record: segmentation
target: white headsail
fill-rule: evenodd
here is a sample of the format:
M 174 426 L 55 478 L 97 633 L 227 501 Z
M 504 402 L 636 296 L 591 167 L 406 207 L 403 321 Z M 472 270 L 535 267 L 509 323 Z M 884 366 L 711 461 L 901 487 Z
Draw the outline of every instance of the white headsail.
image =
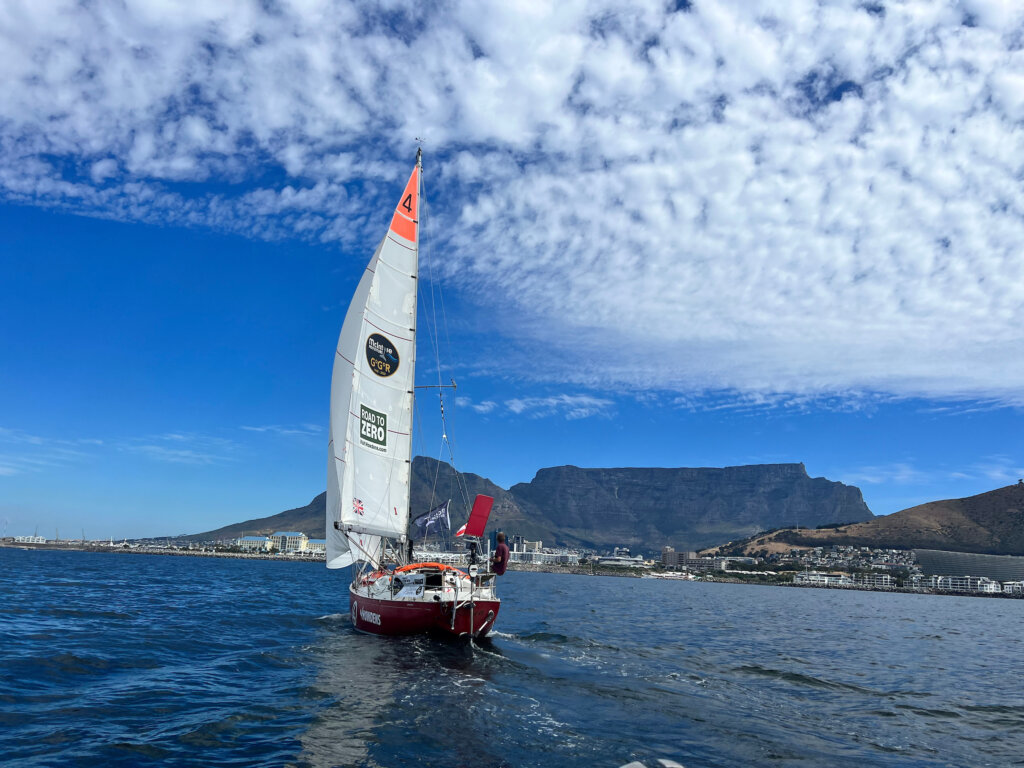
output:
M 418 214 L 420 167 L 419 159 L 396 209 L 388 232 L 369 263 L 349 306 L 339 339 L 333 370 L 330 409 L 326 527 L 328 568 L 341 568 L 359 560 L 380 563 L 382 537 L 404 538 L 408 527 L 418 259 Z

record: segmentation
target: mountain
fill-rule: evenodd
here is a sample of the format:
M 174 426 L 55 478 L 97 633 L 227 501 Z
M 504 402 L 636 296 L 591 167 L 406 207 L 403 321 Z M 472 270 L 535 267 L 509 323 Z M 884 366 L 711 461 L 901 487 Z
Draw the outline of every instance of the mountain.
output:
M 272 515 L 229 525 L 210 531 L 179 538 L 197 541 L 209 541 L 234 539 L 247 535 L 265 535 L 278 531 L 297 531 L 304 532 L 311 538 L 324 538 L 326 507 L 326 492 L 318 495 L 307 505 Z
M 636 468 L 590 469 L 569 466 L 541 469 L 530 483 L 520 483 L 506 491 L 487 479 L 471 473 L 457 473 L 449 464 L 418 456 L 412 463 L 412 510 L 423 511 L 451 497 L 452 526 L 460 526 L 468 516 L 468 504 L 479 492 L 495 497 L 490 526 L 549 544 L 598 549 L 627 546 L 636 551 L 654 552 L 667 544 L 680 549 L 696 549 L 783 525 L 813 526 L 869 520 L 872 516 L 857 488 L 822 478 L 810 478 L 802 464 L 755 465 L 720 468 Z M 284 530 L 300 530 L 315 538 L 323 538 L 325 498 L 322 493 L 307 506 L 190 537 L 205 540 Z
M 822 478 L 809 478 L 803 464 L 774 464 L 713 468 L 638 468 L 586 469 L 568 466 L 540 470 L 530 483 L 513 486 L 510 490 L 527 518 L 548 529 L 560 543 L 601 549 L 624 545 L 638 551 L 657 551 L 666 544 L 681 550 L 695 549 L 784 525 L 810 525 L 867 520 L 873 517 L 857 488 Z
M 899 549 L 932 549 L 1002 555 L 1024 555 L 1024 484 L 1019 483 L 970 497 L 930 502 L 864 522 L 823 530 L 783 530 L 732 545 L 729 550 L 751 552 L 765 549 L 777 551 L 790 545 L 807 546 L 849 545 Z

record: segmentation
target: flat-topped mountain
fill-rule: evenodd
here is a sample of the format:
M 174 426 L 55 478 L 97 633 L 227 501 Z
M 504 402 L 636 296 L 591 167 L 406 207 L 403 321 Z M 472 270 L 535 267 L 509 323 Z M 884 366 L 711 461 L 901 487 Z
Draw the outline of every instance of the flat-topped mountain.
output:
M 655 551 L 667 543 L 679 549 L 695 549 L 759 531 L 786 525 L 814 525 L 871 519 L 872 515 L 857 488 L 822 478 L 810 478 L 802 464 L 774 464 L 713 468 L 638 468 L 586 469 L 568 466 L 540 470 L 531 483 L 514 485 L 510 490 L 526 516 L 544 523 L 561 543 L 601 548 L 623 545 L 639 551 Z
M 490 526 L 547 544 L 602 549 L 625 545 L 638 552 L 655 552 L 667 544 L 680 549 L 695 549 L 745 537 L 762 530 L 794 525 L 809 526 L 863 521 L 873 518 L 858 488 L 822 478 L 810 478 L 802 464 L 778 464 L 712 468 L 630 468 L 592 469 L 567 466 L 542 469 L 530 483 L 519 483 L 506 491 L 487 479 L 471 473 L 457 474 L 450 465 L 425 457 L 415 457 L 412 468 L 412 507 L 414 514 L 451 497 L 451 521 L 455 528 L 467 519 L 468 509 L 462 500 L 482 493 L 495 497 Z M 300 530 L 315 538 L 323 538 L 325 497 L 322 493 L 307 506 L 190 537 L 198 539 L 214 539 L 281 530 Z
M 1024 555 L 1024 484 L 1019 483 L 969 497 L 931 502 L 856 524 L 821 530 L 784 530 L 736 543 L 727 549 L 731 552 L 787 549 L 791 546 L 819 546 L 848 545 L 903 549 L 932 549 L 1004 555 Z

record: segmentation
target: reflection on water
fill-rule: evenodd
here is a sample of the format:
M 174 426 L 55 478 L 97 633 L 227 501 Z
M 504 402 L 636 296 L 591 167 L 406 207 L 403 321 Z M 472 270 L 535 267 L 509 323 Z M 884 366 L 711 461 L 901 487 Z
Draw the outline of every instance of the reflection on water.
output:
M 427 637 L 376 637 L 354 631 L 347 613 L 321 617 L 315 642 L 307 649 L 317 676 L 312 691 L 331 703 L 318 711 L 299 740 L 302 748 L 298 763 L 314 767 L 344 765 L 389 766 L 407 749 L 413 759 L 422 760 L 434 741 L 439 752 L 450 750 L 454 742 L 471 757 L 471 765 L 486 762 L 486 744 L 474 743 L 474 735 L 467 732 L 467 712 L 482 705 L 490 672 L 501 655 L 487 639 L 476 643 Z
M 315 644 L 308 648 L 316 678 L 313 688 L 331 703 L 315 715 L 307 730 L 299 738 L 302 748 L 300 763 L 312 766 L 367 765 L 368 746 L 373 738 L 373 731 L 383 712 L 393 705 L 393 676 L 372 673 L 379 659 L 385 656 L 386 650 L 380 643 L 374 643 L 352 631 L 348 614 L 333 614 L 320 618 Z

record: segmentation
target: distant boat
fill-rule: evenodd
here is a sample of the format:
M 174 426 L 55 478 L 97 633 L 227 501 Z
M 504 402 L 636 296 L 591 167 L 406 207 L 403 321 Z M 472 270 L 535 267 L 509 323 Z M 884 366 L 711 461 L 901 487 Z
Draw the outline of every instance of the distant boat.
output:
M 472 562 L 467 571 L 439 562 L 412 562 L 409 542 L 410 480 L 416 346 L 419 225 L 422 153 L 418 151 L 415 166 L 394 213 L 386 236 L 381 240 L 354 293 L 341 330 L 334 362 L 331 388 L 326 523 L 326 562 L 328 569 L 352 566 L 353 578 L 349 589 L 351 618 L 355 629 L 384 636 L 435 632 L 456 636 L 483 637 L 493 628 L 501 604 L 494 587 L 494 575 Z M 475 544 L 484 533 L 493 498 L 477 496 L 464 534 Z

